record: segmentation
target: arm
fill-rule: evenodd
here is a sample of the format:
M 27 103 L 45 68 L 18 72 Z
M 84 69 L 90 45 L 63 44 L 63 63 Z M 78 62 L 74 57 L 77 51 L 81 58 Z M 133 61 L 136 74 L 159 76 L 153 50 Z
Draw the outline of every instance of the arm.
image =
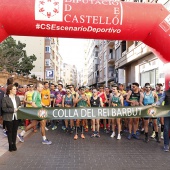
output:
M 156 103 L 156 105 L 161 105 L 163 101 L 164 101 L 166 96 L 165 92 L 164 92 L 161 97 Z
M 27 91 L 24 96 L 24 102 L 27 103 L 28 103 L 26 99 L 27 99 Z
M 108 102 L 107 101 L 107 97 L 105 91 L 104 93 L 105 99 L 104 103 Z
M 159 101 L 158 100 L 158 94 L 157 96 L 156 92 L 152 92 L 154 96 L 155 102 Z
M 65 94 L 62 99 L 62 107 L 64 107 L 64 106 Z
M 101 97 L 100 100 L 100 106 L 103 107 L 103 103 Z
M 89 107 L 90 105 L 90 99 L 86 96 L 87 99 L 86 100 Z
M 133 103 L 133 100 L 129 100 L 132 93 L 132 91 L 129 91 L 127 94 L 126 101 L 130 103 L 130 104 Z
M 144 95 L 141 91 L 140 95 L 140 99 L 139 102 L 140 106 L 143 106 L 143 103 Z
M 113 96 L 112 92 L 110 95 L 109 104 L 110 108 L 112 106 L 112 102 L 111 101 Z
M 3 98 L 2 101 L 2 109 L 4 113 L 14 113 L 14 108 L 13 107 L 9 108 L 7 105 L 6 98 Z
M 121 106 L 124 106 L 124 100 L 122 94 L 120 97 Z

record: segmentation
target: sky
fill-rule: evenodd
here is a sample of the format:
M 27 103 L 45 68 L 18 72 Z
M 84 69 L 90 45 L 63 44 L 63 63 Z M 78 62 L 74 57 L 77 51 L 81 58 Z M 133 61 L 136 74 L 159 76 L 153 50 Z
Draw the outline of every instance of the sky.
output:
M 83 62 L 82 62 L 84 57 L 85 45 L 86 40 L 85 39 L 81 39 L 65 38 L 59 38 L 59 52 L 63 59 L 63 62 L 69 64 L 75 65 L 77 68 L 79 72 L 81 70 L 83 66 Z

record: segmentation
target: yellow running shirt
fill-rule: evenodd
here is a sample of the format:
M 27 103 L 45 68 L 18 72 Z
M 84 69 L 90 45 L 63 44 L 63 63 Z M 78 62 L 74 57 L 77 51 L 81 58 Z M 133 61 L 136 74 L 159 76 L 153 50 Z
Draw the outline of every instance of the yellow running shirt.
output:
M 42 99 L 42 103 L 46 106 L 50 106 L 50 90 L 48 89 L 43 89 L 41 93 Z
M 32 96 L 34 92 L 34 91 L 29 92 L 31 91 L 27 91 L 26 94 L 26 101 L 28 102 L 32 102 Z M 27 103 L 26 106 L 27 107 L 32 107 L 32 105 Z

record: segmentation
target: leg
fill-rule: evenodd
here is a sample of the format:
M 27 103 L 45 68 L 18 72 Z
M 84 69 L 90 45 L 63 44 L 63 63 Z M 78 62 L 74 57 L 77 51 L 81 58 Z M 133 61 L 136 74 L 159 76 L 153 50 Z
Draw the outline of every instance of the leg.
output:
M 9 151 L 12 151 L 12 134 L 13 122 L 11 121 L 5 121 L 6 127 L 7 127 L 8 135 Z
M 163 139 L 163 135 L 164 127 L 164 118 L 162 117 L 160 118 L 161 126 L 161 139 Z
M 164 145 L 167 145 L 169 148 L 169 135 L 170 121 L 170 117 L 165 117 L 164 120 Z
M 112 133 L 110 137 L 113 138 L 115 135 L 115 119 L 111 119 L 111 121 Z
M 144 118 L 144 126 L 145 136 L 145 140 L 144 140 L 146 143 L 149 142 L 148 133 L 148 128 L 149 122 L 148 118 Z
M 121 133 L 121 120 L 122 119 L 118 118 L 116 120 L 118 128 L 118 134 L 117 139 L 120 140 L 121 138 L 120 131 Z
M 19 124 L 18 120 L 13 120 L 13 124 L 12 133 L 12 147 L 13 151 L 16 151 L 17 150 L 16 145 L 17 132 L 18 128 L 18 124 Z
M 40 121 L 41 132 L 42 136 L 45 136 L 45 130 L 46 124 L 46 120 L 41 120 L 43 121 Z
M 134 118 L 134 134 L 136 134 L 136 132 L 138 129 L 139 122 L 139 118 Z
M 128 124 L 129 128 L 129 132 L 131 135 L 132 131 L 132 125 L 133 119 L 131 118 L 129 118 L 129 126 Z

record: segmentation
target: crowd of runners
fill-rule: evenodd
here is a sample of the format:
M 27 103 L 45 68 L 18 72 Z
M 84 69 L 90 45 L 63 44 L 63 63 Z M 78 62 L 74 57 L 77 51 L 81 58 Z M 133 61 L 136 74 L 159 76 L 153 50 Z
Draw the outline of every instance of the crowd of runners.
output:
M 165 94 L 163 85 L 159 83 L 153 88 L 149 83 L 145 83 L 145 87 L 140 87 L 138 83 L 134 82 L 129 86 L 125 88 L 123 84 L 116 84 L 111 87 L 107 87 L 101 86 L 97 88 L 91 88 L 87 86 L 77 87 L 72 86 L 74 85 L 68 85 L 64 88 L 62 83 L 55 85 L 51 83 L 45 82 L 42 84 L 38 83 L 36 87 L 32 84 L 30 84 L 23 86 L 17 83 L 11 84 L 7 82 L 8 87 L 2 88 L 0 92 L 1 95 L 2 119 L 5 114 L 7 105 L 4 99 L 6 89 L 10 91 L 9 97 L 10 97 L 12 101 L 12 90 L 14 90 L 14 95 L 18 96 L 20 100 L 21 107 L 68 107 L 66 108 L 75 107 L 113 107 L 122 106 L 129 107 L 133 106 L 160 105 L 164 105 Z M 103 120 L 95 119 L 84 119 L 80 120 L 70 119 L 63 120 L 59 123 L 62 123 L 62 130 L 66 133 L 73 134 L 73 139 L 76 140 L 79 138 L 85 139 L 87 137 L 86 132 L 91 131 L 91 138 L 97 137 L 98 139 L 100 136 L 100 131 L 104 131 L 105 133 L 109 134 L 111 138 L 115 137 L 119 140 L 121 140 L 122 133 L 126 132 L 128 140 L 141 138 L 140 134 L 142 133 L 145 135 L 144 142 L 148 143 L 150 138 L 154 138 L 157 143 L 164 139 L 164 118 L 117 118 L 113 119 L 101 119 Z M 43 120 L 39 121 L 35 120 L 18 120 L 19 129 L 23 129 L 21 133 L 17 134 L 17 136 L 21 142 L 24 142 L 24 136 L 27 131 L 31 129 L 36 132 L 39 125 L 42 137 L 42 144 L 52 144 L 51 140 L 47 140 L 46 133 L 51 127 L 51 130 L 56 130 L 60 120 Z M 3 128 L 4 135 L 8 136 L 8 131 L 8 127 L 6 125 L 7 121 L 1 119 L 1 125 Z M 164 149 L 165 151 L 169 151 L 169 138 L 163 143 L 165 144 Z M 152 134 L 148 134 L 148 129 L 149 125 L 152 125 Z M 18 119 L 14 115 L 12 120 Z M 159 127 L 161 132 L 158 131 Z M 8 137 L 8 141 L 10 140 Z M 166 134 L 167 137 L 167 131 Z

